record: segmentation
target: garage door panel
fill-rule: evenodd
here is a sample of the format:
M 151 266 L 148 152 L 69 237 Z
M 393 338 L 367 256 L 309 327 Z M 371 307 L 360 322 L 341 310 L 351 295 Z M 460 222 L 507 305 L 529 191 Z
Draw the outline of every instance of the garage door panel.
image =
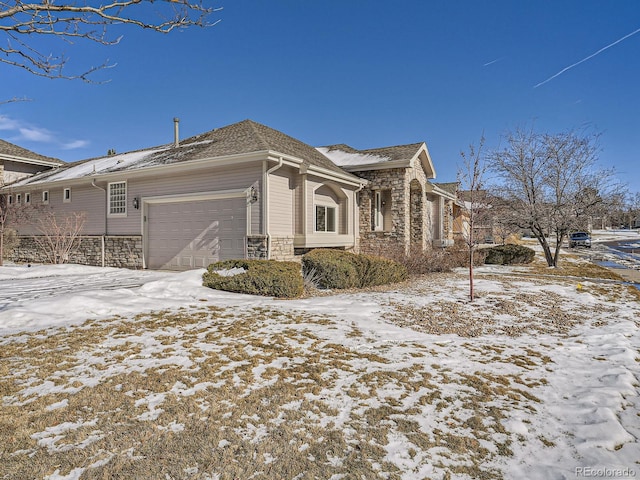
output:
M 226 199 L 150 204 L 147 213 L 148 259 L 147 264 L 149 268 L 159 268 L 181 270 L 205 267 L 216 261 L 235 258 L 243 258 L 245 253 L 246 217 L 246 198 L 232 198 Z

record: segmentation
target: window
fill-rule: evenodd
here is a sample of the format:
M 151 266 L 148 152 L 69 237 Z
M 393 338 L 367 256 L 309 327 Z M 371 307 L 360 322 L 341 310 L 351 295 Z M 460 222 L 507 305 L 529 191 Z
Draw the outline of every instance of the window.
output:
M 71 201 L 71 188 L 64 188 L 63 195 L 63 202 L 66 203 L 70 203 Z
M 8 195 L 7 198 L 8 204 L 11 205 L 13 204 L 13 197 L 12 195 Z
M 390 207 L 391 201 L 391 190 L 376 190 L 374 193 L 372 205 L 372 230 L 377 231 L 389 231 L 391 222 L 390 215 L 391 211 Z
M 316 205 L 316 215 L 315 230 L 318 232 L 336 232 L 336 208 L 327 206 Z
M 42 203 L 44 204 L 48 204 L 49 202 L 49 191 L 43 191 L 42 194 Z
M 127 186 L 126 182 L 118 182 L 114 183 L 109 183 L 109 215 L 126 215 L 126 208 Z
M 25 193 L 25 204 L 27 205 L 31 204 L 31 194 L 29 193 Z
M 20 204 L 22 200 L 22 194 L 16 194 L 16 204 Z

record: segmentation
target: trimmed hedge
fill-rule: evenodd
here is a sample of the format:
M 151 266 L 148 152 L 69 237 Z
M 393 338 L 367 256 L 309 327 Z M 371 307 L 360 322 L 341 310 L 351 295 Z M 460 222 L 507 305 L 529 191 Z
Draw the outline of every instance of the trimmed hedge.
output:
M 228 260 L 211 264 L 203 275 L 203 285 L 210 288 L 239 293 L 287 298 L 299 297 L 303 292 L 303 282 L 300 265 L 296 262 L 285 262 L 270 260 Z M 216 271 L 230 270 L 236 268 L 243 268 L 245 272 L 230 276 L 219 275 Z
M 304 255 L 302 259 L 303 275 L 316 277 L 321 288 L 340 289 L 357 288 L 395 283 L 405 280 L 408 276 L 407 268 L 389 259 L 367 255 L 359 255 L 335 249 L 316 249 Z
M 512 244 L 505 245 L 500 245 L 481 250 L 486 253 L 485 264 L 496 264 L 505 265 L 531 263 L 533 260 L 536 252 L 532 249 L 524 246 Z

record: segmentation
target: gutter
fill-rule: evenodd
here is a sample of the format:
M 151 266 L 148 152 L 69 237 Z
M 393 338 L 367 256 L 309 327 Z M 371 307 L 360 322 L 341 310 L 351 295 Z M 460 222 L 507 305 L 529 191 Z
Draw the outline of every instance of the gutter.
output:
M 106 237 L 108 233 L 107 207 L 108 204 L 107 191 L 106 189 L 97 185 L 95 179 L 92 179 L 92 186 L 105 192 L 105 200 L 104 223 L 104 233 L 101 237 L 101 266 L 105 268 L 105 243 Z
M 271 237 L 269 229 L 269 198 L 268 194 L 269 190 L 269 175 L 274 172 L 278 169 L 282 167 L 284 163 L 284 158 L 280 156 L 278 163 L 273 167 L 269 169 L 264 171 L 263 184 L 263 215 L 265 227 L 265 231 L 267 239 L 267 259 L 271 259 Z M 266 163 L 265 161 L 263 168 L 266 168 Z

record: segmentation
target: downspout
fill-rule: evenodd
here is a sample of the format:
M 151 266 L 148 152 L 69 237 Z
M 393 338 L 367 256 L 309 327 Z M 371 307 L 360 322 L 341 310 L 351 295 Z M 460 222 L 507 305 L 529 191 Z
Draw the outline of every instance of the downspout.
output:
M 275 171 L 283 166 L 284 159 L 280 156 L 278 164 L 264 172 L 264 176 L 263 183 L 264 187 L 263 204 L 265 230 L 267 241 L 267 259 L 271 259 L 271 240 L 269 220 L 269 175 Z
M 95 179 L 92 179 L 92 186 L 105 192 L 105 202 L 104 225 L 104 233 L 101 237 L 101 266 L 105 268 L 105 243 L 106 237 L 108 233 L 107 212 L 107 191 L 105 188 L 101 187 L 96 184 Z
M 354 198 L 353 205 L 354 203 L 353 212 L 354 217 L 351 223 L 355 229 L 354 234 L 354 249 L 358 253 L 360 247 L 359 243 L 360 233 L 359 207 L 358 198 L 358 194 L 362 191 L 366 184 L 361 184 L 354 193 Z

